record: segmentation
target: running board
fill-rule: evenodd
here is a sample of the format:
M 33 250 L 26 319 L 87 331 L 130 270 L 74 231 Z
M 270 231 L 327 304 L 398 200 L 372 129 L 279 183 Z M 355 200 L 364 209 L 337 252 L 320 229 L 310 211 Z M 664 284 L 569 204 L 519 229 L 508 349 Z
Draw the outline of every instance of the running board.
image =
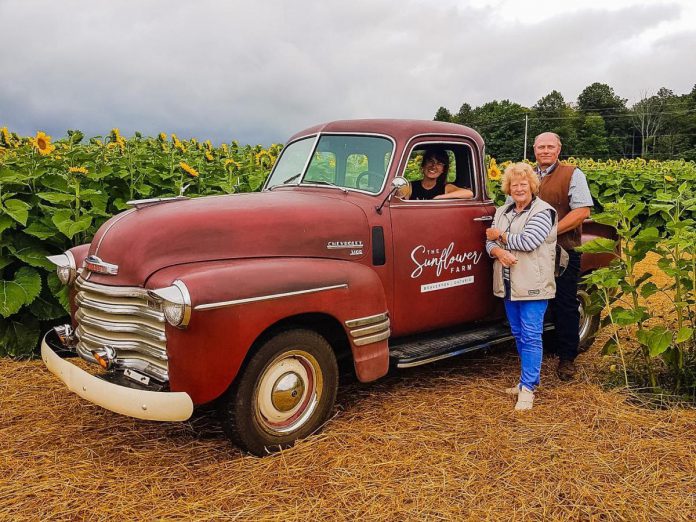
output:
M 506 322 L 471 330 L 441 335 L 431 335 L 396 343 L 390 346 L 390 362 L 398 368 L 408 368 L 422 365 L 463 354 L 472 351 L 487 348 L 493 345 L 514 339 Z M 544 331 L 553 330 L 553 324 L 545 324 Z

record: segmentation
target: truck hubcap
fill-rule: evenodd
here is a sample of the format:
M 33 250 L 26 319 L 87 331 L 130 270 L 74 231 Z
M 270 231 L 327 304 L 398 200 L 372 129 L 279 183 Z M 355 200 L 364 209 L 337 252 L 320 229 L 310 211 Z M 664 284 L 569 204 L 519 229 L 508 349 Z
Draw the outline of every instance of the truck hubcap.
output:
M 256 394 L 256 414 L 257 420 L 263 429 L 270 433 L 278 435 L 294 431 L 298 429 L 305 424 L 317 407 L 323 386 L 323 381 L 319 364 L 313 356 L 301 350 L 293 350 L 280 355 L 268 365 L 259 379 Z
M 290 411 L 298 405 L 304 395 L 305 388 L 305 384 L 301 376 L 294 372 L 287 372 L 278 379 L 274 385 L 271 394 L 271 401 L 273 405 L 278 411 L 285 412 Z
M 578 295 L 579 311 L 580 318 L 579 321 L 579 337 L 581 341 L 587 336 L 590 325 L 591 320 L 591 316 L 586 313 L 586 310 L 590 303 L 590 296 L 583 290 L 578 290 L 577 297 Z

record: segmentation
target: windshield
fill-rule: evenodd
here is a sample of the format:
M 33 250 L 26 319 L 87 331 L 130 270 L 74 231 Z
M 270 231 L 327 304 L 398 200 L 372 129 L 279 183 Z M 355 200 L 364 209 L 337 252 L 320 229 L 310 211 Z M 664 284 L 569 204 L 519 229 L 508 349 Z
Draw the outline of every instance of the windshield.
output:
M 315 142 L 315 137 L 305 138 L 292 143 L 285 148 L 266 186 L 268 188 L 284 184 L 323 184 L 376 193 L 381 191 L 388 169 L 393 151 L 393 142 L 385 137 L 348 135 L 322 135 L 313 151 L 312 146 Z M 310 154 L 312 155 L 306 170 L 304 169 Z

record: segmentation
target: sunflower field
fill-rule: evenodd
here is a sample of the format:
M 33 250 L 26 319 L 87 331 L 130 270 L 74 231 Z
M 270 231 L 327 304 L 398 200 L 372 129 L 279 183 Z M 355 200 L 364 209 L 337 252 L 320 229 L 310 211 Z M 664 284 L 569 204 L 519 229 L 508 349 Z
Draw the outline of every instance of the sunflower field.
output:
M 100 225 L 113 215 L 127 208 L 129 200 L 184 194 L 194 197 L 211 194 L 246 192 L 259 189 L 274 163 L 282 146 L 241 146 L 235 141 L 215 147 L 209 141 L 181 140 L 174 134 L 161 133 L 156 137 L 144 137 L 138 133 L 127 139 L 115 128 L 106 136 L 86 139 L 80 131 L 68 131 L 66 138 L 54 140 L 42 131 L 31 137 L 18 136 L 3 126 L 0 130 L 0 356 L 27 357 L 33 354 L 42 331 L 66 317 L 67 295 L 46 255 L 61 253 L 72 246 L 89 241 Z
M 106 136 L 86 139 L 80 131 L 68 131 L 66 137 L 55 140 L 43 132 L 27 137 L 18 135 L 3 127 L 0 134 L 0 356 L 27 357 L 34 355 L 41 332 L 66 317 L 67 296 L 46 256 L 61 253 L 70 247 L 89 241 L 100 225 L 111 216 L 127 208 L 129 200 L 185 194 L 189 196 L 255 191 L 261 186 L 281 151 L 281 146 L 241 146 L 235 141 L 215 146 L 209 141 L 183 140 L 170 133 L 147 138 L 138 133 L 127 139 L 115 128 Z M 592 218 L 617 228 L 621 250 L 611 267 L 594 272 L 587 282 L 599 288 L 597 306 L 608 310 L 604 323 L 609 335 L 603 352 L 616 358 L 626 380 L 655 389 L 664 384 L 696 396 L 696 293 L 696 235 L 694 224 L 696 209 L 696 163 L 681 161 L 609 160 L 569 159 L 586 173 L 596 204 Z M 669 278 L 671 284 L 659 289 L 649 276 L 636 276 L 636 266 L 651 251 L 660 255 L 659 267 Z M 674 312 L 669 322 L 655 320 L 644 301 L 656 293 L 665 293 Z M 491 157 L 488 161 L 488 189 L 498 204 L 503 199 L 498 182 L 507 163 L 499 165 Z M 583 247 L 590 252 L 615 252 L 615 243 L 609 240 L 598 240 Z M 639 350 L 627 354 L 625 338 L 637 339 Z

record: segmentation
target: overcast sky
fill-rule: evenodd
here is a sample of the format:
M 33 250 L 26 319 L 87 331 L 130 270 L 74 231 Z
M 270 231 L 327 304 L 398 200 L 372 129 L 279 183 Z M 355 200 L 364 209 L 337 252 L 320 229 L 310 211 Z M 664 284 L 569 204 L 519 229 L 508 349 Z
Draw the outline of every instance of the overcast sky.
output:
M 27 136 L 43 129 L 57 138 L 68 129 L 80 129 L 90 136 L 107 133 L 114 126 L 128 136 L 137 130 L 151 136 L 161 131 L 218 142 L 236 139 L 243 143 L 284 142 L 291 133 L 313 124 L 336 119 L 386 117 L 431 119 L 441 104 L 455 112 L 464 101 L 474 106 L 496 99 L 508 99 L 528 107 L 555 88 L 573 103 L 584 87 L 596 81 L 607 83 L 630 103 L 664 86 L 679 94 L 690 92 L 696 81 L 696 1 L 688 0 L 457 0 L 258 0 L 254 1 L 170 0 L 0 0 L 0 125 Z

